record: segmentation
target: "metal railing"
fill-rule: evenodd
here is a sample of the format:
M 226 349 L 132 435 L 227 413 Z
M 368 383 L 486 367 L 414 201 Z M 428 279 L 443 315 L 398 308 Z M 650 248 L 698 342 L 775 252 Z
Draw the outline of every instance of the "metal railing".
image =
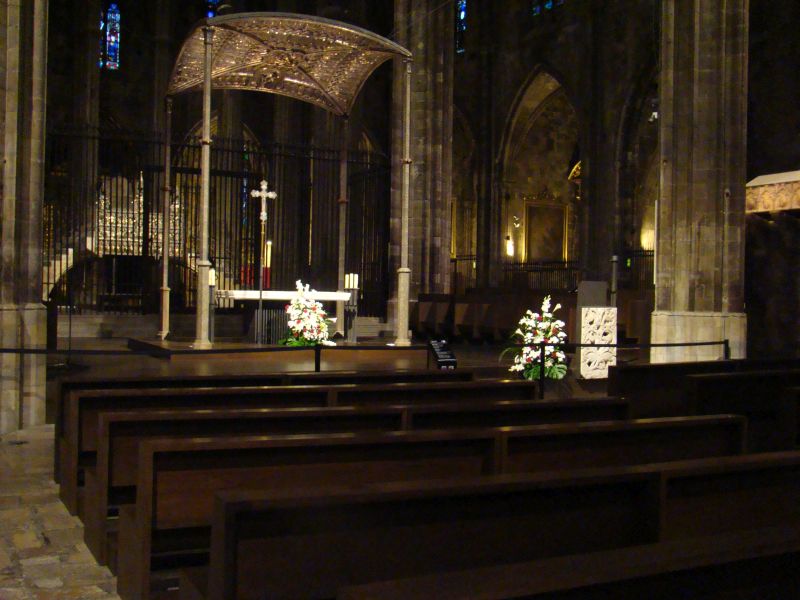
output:
M 163 230 L 164 142 L 154 135 L 80 130 L 61 130 L 48 132 L 43 233 L 43 300 L 51 299 L 58 305 L 74 304 L 76 312 L 156 312 L 160 279 L 158 264 L 164 252 Z M 250 193 L 264 177 L 279 196 L 271 206 L 267 235 L 272 242 L 272 288 L 292 290 L 298 277 L 320 290 L 337 288 L 338 240 L 339 150 L 243 140 L 215 139 L 212 146 L 209 251 L 220 289 L 247 289 L 257 284 L 261 245 L 257 203 L 251 200 Z M 388 296 L 389 184 L 389 162 L 381 154 L 353 151 L 348 155 L 349 221 L 348 270 L 369 275 L 370 286 L 364 289 L 363 316 L 384 316 Z M 172 145 L 172 192 L 168 246 L 171 307 L 177 311 L 193 309 L 195 298 L 201 143 L 193 138 Z

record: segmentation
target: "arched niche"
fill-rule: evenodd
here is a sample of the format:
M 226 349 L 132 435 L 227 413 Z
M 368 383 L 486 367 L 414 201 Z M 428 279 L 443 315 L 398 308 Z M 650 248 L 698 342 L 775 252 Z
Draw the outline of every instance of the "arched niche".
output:
M 618 182 L 622 250 L 627 253 L 653 250 L 655 241 L 656 203 L 659 196 L 660 171 L 659 166 L 658 125 L 659 114 L 658 99 L 658 90 L 655 74 L 648 72 L 641 83 L 634 89 L 624 111 L 620 129 L 620 144 Z
M 579 197 L 577 187 L 568 177 L 580 158 L 578 147 L 579 127 L 577 114 L 566 92 L 557 79 L 545 71 L 539 71 L 526 85 L 520 95 L 509 121 L 502 157 L 502 191 L 501 236 L 506 242 L 502 248 L 506 260 L 517 262 L 544 262 L 574 260 L 579 246 L 577 223 Z

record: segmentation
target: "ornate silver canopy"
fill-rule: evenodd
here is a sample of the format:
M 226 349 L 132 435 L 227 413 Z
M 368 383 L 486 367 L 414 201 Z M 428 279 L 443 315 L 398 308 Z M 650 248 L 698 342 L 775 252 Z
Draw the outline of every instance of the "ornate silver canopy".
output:
M 251 90 L 285 95 L 317 105 L 338 115 L 347 115 L 365 81 L 378 66 L 396 56 L 411 57 L 411 52 L 394 42 L 366 30 L 336 21 L 311 16 L 283 13 L 255 12 L 226 15 L 201 21 L 192 31 L 184 42 L 173 70 L 168 89 L 168 95 L 202 89 L 204 62 L 204 27 L 213 27 L 212 68 L 212 82 L 215 89 Z

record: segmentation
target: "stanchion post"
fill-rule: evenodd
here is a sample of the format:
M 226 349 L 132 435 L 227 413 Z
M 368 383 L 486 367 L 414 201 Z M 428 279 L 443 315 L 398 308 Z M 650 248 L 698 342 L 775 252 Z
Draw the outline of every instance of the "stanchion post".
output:
M 545 343 L 541 341 L 540 346 L 540 365 L 539 388 L 539 398 L 544 399 L 545 372 Z
M 348 343 L 357 343 L 357 337 L 355 324 L 358 312 L 358 295 L 359 291 L 358 284 L 358 275 L 354 273 L 350 274 L 346 274 L 344 278 L 344 287 L 345 291 L 350 293 L 350 297 L 344 304 L 344 316 L 345 320 L 344 325 L 344 333 Z

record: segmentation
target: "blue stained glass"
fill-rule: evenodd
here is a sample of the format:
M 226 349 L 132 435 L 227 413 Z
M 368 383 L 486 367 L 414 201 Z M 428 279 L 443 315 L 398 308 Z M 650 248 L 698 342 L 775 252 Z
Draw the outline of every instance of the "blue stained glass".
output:
M 112 3 L 109 7 L 106 17 L 106 27 L 105 38 L 106 42 L 105 55 L 105 63 L 104 65 L 106 69 L 115 70 L 119 69 L 120 63 L 120 12 L 116 4 Z
M 541 4 L 537 2 L 533 4 L 532 11 L 533 16 L 538 16 L 541 14 L 542 8 Z
M 467 4 L 467 0 L 457 0 L 456 5 L 456 24 L 455 28 L 456 46 L 456 53 L 462 53 L 465 51 L 465 47 L 464 40 L 466 28 Z
M 217 13 L 217 9 L 220 2 L 220 0 L 207 0 L 207 18 L 211 18 L 215 17 Z
M 100 17 L 100 25 L 99 30 L 100 30 L 99 55 L 99 67 L 103 69 L 105 62 L 105 18 L 101 10 Z
M 552 10 L 553 6 L 553 0 L 547 0 L 544 2 L 544 6 L 546 10 Z

